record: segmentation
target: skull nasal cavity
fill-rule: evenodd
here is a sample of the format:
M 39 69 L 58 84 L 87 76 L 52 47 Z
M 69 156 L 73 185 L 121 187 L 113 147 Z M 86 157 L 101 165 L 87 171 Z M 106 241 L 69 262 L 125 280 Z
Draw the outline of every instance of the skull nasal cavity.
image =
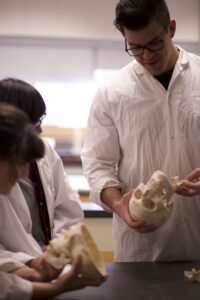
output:
M 147 198 L 148 199 L 143 199 L 143 205 L 146 209 L 153 210 L 155 206 L 155 204 L 151 199 Z

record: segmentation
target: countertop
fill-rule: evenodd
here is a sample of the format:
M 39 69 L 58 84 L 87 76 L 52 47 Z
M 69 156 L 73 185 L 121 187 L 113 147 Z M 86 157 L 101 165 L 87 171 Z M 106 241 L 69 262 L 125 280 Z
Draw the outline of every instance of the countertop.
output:
M 78 192 L 80 196 L 81 199 L 83 195 L 84 197 L 85 195 L 88 199 L 90 190 L 86 178 L 82 175 L 80 170 L 76 171 L 78 173 L 71 173 L 74 172 L 74 169 L 70 170 L 67 170 L 67 174 L 70 184 L 74 191 Z M 89 201 L 89 198 L 87 201 L 81 202 L 81 205 L 84 212 L 84 216 L 87 218 L 112 218 L 112 213 L 109 213 L 105 211 L 98 205 Z
M 184 276 L 184 270 L 191 270 L 193 267 L 200 268 L 200 262 L 187 263 L 183 262 L 177 263 L 153 263 L 110 263 L 106 264 L 106 268 L 109 275 L 107 280 L 99 287 L 89 287 L 76 291 L 66 293 L 53 299 L 83 300 L 158 300 L 200 300 L 200 283 L 189 282 Z
M 112 213 L 107 212 L 103 210 L 100 206 L 94 203 L 90 202 L 81 202 L 81 206 L 84 213 L 85 218 L 112 218 Z

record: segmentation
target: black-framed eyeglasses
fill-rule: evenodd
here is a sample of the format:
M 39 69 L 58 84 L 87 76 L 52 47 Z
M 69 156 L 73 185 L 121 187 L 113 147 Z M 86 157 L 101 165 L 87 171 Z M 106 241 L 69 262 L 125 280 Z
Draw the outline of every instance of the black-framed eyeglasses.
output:
M 144 52 L 145 49 L 147 49 L 152 52 L 154 52 L 162 49 L 163 47 L 164 49 L 164 37 L 167 32 L 167 29 L 164 29 L 158 37 L 152 41 L 145 45 L 144 46 L 140 45 L 131 45 L 130 49 L 129 47 L 128 49 L 128 43 L 125 37 L 125 51 L 131 56 L 142 56 Z
M 46 113 L 42 115 L 37 122 L 32 125 L 35 127 L 37 127 L 41 125 L 43 121 L 46 116 Z

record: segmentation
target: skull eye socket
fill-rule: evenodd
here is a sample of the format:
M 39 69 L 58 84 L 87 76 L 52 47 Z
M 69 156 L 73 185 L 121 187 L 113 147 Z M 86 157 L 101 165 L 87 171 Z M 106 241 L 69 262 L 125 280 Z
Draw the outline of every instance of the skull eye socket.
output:
M 145 198 L 147 199 L 143 199 L 143 205 L 146 209 L 153 210 L 155 207 L 155 203 L 149 198 Z
M 141 199 L 143 194 L 142 195 L 142 191 L 139 189 L 137 189 L 134 193 L 135 198 L 137 199 Z

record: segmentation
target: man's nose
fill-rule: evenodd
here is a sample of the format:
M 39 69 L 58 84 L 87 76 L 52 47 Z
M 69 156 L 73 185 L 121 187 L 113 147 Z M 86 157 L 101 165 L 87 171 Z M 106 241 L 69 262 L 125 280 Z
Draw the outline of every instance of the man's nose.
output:
M 142 55 L 144 59 L 148 59 L 152 56 L 153 52 L 147 48 L 145 47 L 143 50 L 143 55 Z

